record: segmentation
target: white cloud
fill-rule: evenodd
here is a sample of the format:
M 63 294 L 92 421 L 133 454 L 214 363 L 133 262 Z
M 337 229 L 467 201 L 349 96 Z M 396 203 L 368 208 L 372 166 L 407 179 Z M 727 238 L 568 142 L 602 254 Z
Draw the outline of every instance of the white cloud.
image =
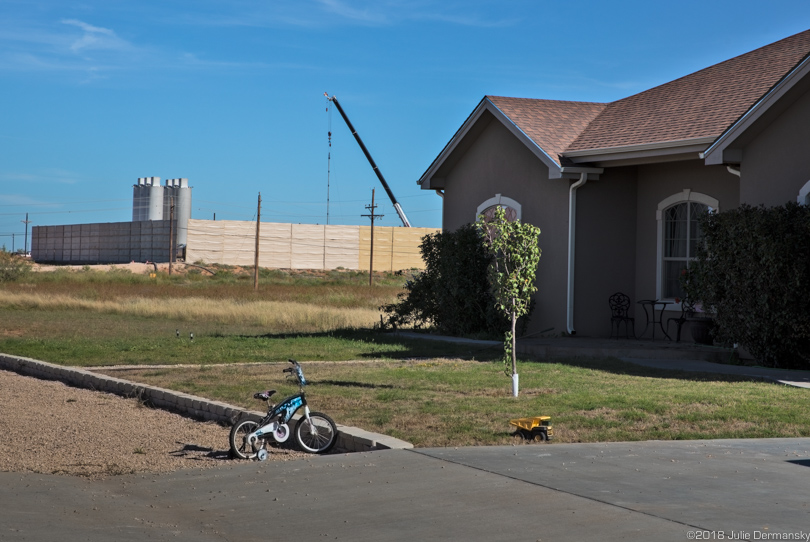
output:
M 48 169 L 38 173 L 20 172 L 0 172 L 0 183 L 45 183 L 74 184 L 81 181 L 76 174 L 62 169 Z
M 74 26 L 82 30 L 82 35 L 71 43 L 70 48 L 73 52 L 78 52 L 86 50 L 119 50 L 132 48 L 130 44 L 117 36 L 113 30 L 96 26 L 74 19 L 65 19 L 60 22 L 66 25 Z

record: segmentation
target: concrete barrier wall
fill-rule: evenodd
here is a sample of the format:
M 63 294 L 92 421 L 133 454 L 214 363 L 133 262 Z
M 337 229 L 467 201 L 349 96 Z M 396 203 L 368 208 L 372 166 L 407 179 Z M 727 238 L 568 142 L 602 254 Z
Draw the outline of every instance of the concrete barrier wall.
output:
M 211 421 L 230 426 L 242 416 L 249 415 L 264 416 L 265 412 L 245 410 L 235 406 L 175 391 L 141 384 L 96 373 L 86 369 L 67 367 L 23 357 L 0 354 L 0 369 L 16 372 L 23 375 L 49 380 L 56 380 L 77 387 L 115 394 L 129 398 L 136 398 L 153 407 L 167 410 L 199 420 Z M 357 452 L 387 449 L 413 448 L 411 444 L 395 438 L 373 433 L 357 428 L 338 424 L 338 439 L 334 451 Z
M 169 258 L 170 221 L 149 221 L 85 224 L 58 226 L 36 226 L 32 229 L 31 252 L 33 261 L 73 264 L 122 263 L 151 261 L 156 262 L 167 262 Z

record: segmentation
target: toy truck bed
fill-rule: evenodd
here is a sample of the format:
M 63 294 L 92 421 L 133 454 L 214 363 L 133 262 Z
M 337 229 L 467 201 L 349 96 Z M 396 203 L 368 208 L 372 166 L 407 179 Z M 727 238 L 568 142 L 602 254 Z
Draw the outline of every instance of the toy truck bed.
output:
M 516 434 L 528 440 L 542 441 L 547 440 L 553 436 L 553 430 L 550 421 L 550 416 L 537 416 L 510 420 L 509 424 L 517 428 Z

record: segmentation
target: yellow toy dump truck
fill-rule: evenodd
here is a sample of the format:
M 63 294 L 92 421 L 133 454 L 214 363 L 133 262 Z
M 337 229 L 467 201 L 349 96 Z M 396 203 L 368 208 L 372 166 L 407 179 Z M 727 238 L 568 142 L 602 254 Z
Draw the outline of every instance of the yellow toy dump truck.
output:
M 540 416 L 536 417 L 521 418 L 510 420 L 510 425 L 517 428 L 515 434 L 527 440 L 532 440 L 538 442 L 547 441 L 553 437 L 553 427 L 550 421 L 550 416 Z

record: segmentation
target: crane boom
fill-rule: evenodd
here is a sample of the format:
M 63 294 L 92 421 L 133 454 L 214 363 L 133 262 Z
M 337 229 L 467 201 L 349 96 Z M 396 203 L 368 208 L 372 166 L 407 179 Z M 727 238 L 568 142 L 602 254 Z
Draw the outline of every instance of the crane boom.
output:
M 400 219 L 405 227 L 411 227 L 410 223 L 401 207 L 370 154 L 356 130 L 349 119 L 335 96 L 329 96 L 328 93 L 324 93 L 327 99 L 334 104 L 356 140 L 391 201 Z

